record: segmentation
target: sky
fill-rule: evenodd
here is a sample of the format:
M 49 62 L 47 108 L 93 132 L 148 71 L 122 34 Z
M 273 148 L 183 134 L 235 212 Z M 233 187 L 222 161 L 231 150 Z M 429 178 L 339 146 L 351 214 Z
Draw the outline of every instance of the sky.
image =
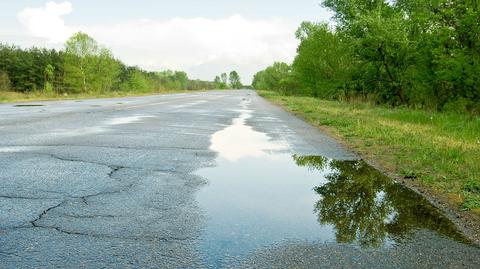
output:
M 254 74 L 276 61 L 292 62 L 299 42 L 295 38 L 295 32 L 302 21 L 328 21 L 332 14 L 320 6 L 320 0 L 302 0 L 290 1 L 268 0 L 244 0 L 240 1 L 216 0 L 134 0 L 46 0 L 0 0 L 0 43 L 14 44 L 23 47 L 35 46 L 62 49 L 65 41 L 74 33 L 79 31 L 86 32 L 104 46 L 112 50 L 116 57 L 129 65 L 135 65 L 147 70 L 153 71 L 169 69 L 186 71 L 193 79 L 212 80 L 218 74 L 235 70 L 239 72 L 244 83 L 250 83 Z

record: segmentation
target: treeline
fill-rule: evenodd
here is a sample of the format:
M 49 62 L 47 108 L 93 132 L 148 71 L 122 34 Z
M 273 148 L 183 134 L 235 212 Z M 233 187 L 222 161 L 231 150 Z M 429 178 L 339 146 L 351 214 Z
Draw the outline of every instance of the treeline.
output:
M 276 90 L 286 94 L 301 94 L 323 98 L 348 100 L 357 99 L 395 106 L 405 106 L 444 110 L 468 111 L 480 114 L 480 1 L 468 0 L 398 0 L 394 1 L 378 0 L 323 0 L 323 5 L 335 13 L 336 28 L 331 28 L 327 24 L 307 22 L 302 23 L 296 34 L 301 43 L 297 51 L 297 55 L 292 65 L 277 63 L 255 75 L 253 85 L 257 90 Z
M 77 33 L 68 40 L 65 45 L 65 50 L 59 51 L 52 49 L 41 49 L 37 48 L 23 49 L 14 46 L 0 45 L 0 91 L 13 91 L 26 93 L 30 92 L 61 93 L 103 93 L 112 91 L 145 92 L 152 92 L 166 90 L 198 90 L 219 88 L 218 83 L 196 80 L 190 80 L 185 72 L 174 71 L 148 72 L 136 67 L 127 66 L 115 58 L 109 50 L 99 45 L 94 39 L 83 33 Z
M 220 76 L 216 76 L 214 80 L 214 82 L 218 87 L 220 89 L 225 89 L 229 88 L 234 89 L 240 89 L 244 87 L 242 83 L 239 75 L 237 71 L 232 71 L 228 76 L 226 73 L 222 73 Z

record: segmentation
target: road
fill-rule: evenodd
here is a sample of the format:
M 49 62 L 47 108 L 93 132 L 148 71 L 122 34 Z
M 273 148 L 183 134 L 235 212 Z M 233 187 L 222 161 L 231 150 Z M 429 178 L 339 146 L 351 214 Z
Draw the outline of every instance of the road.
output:
M 479 249 L 455 238 L 439 234 L 426 228 L 413 231 L 402 241 L 383 236 L 380 248 L 360 248 L 358 243 L 344 244 L 335 239 L 335 232 L 324 232 L 329 236 L 321 237 L 312 234 L 312 240 L 307 242 L 304 233 L 294 233 L 296 241 L 269 243 L 282 238 L 282 232 L 260 240 L 258 245 L 248 246 L 244 243 L 229 245 L 217 237 L 207 238 L 213 206 L 207 198 L 217 195 L 216 191 L 204 192 L 213 185 L 213 174 L 207 169 L 216 169 L 220 156 L 234 164 L 246 154 L 258 158 L 268 151 L 300 156 L 318 156 L 338 160 L 356 160 L 355 155 L 321 132 L 259 97 L 253 91 L 242 90 L 127 98 L 11 104 L 0 105 L 0 262 L 0 268 L 203 268 L 214 267 L 277 268 L 292 267 L 309 268 L 346 266 L 365 267 L 449 267 L 468 268 L 479 264 Z M 246 249 L 242 254 L 222 255 L 222 249 Z M 332 225 L 320 225 L 312 214 L 315 226 L 333 230 Z M 226 197 L 215 200 L 213 207 L 230 200 Z M 262 220 L 258 226 L 252 226 L 249 236 L 262 226 Z M 235 136 L 228 138 L 221 136 L 231 132 Z M 263 142 L 261 152 L 254 147 Z M 273 141 L 282 141 L 274 145 L 267 144 Z M 293 201 L 296 197 L 282 197 Z

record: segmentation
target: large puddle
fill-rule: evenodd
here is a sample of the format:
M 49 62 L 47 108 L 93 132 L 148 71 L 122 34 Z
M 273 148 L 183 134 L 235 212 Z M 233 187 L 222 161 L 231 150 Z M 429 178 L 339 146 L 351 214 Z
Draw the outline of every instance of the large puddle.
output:
M 321 156 L 291 156 L 287 143 L 275 142 L 265 134 L 258 132 L 245 123 L 251 116 L 245 103 L 240 117 L 234 120 L 232 125 L 213 135 L 211 149 L 218 152 L 217 166 L 196 172 L 201 176 L 207 178 L 209 183 L 198 193 L 198 200 L 207 217 L 207 221 L 200 246 L 206 262 L 218 268 L 229 259 L 241 259 L 257 249 L 279 245 L 291 241 L 313 243 L 333 243 L 352 244 L 362 248 L 391 248 L 405 240 L 419 230 L 430 230 L 441 236 L 464 242 L 465 240 L 450 221 L 418 194 L 399 185 L 362 161 L 345 161 L 328 159 Z

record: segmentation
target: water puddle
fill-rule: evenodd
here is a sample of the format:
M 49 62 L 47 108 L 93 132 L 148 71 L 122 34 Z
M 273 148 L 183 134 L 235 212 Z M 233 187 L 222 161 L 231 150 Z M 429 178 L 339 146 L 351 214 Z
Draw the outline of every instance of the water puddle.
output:
M 425 230 L 433 231 L 436 235 L 464 242 L 465 240 L 450 221 L 419 195 L 397 184 L 361 160 L 353 161 L 345 161 L 329 159 L 321 156 L 292 156 L 286 143 L 272 141 L 268 135 L 256 131 L 245 123 L 252 115 L 247 109 L 249 103 L 245 103 L 240 116 L 234 120 L 232 125 L 213 135 L 211 149 L 218 153 L 217 166 L 200 170 L 197 174 L 208 179 L 209 184 L 198 193 L 198 200 L 207 217 L 200 246 L 201 251 L 207 264 L 218 268 L 229 259 L 241 259 L 256 250 L 289 242 L 331 243 L 352 244 L 362 248 L 390 248 L 415 235 L 414 231 Z
M 20 105 L 14 105 L 14 107 L 42 107 L 46 105 L 38 104 L 22 104 Z
M 123 125 L 137 122 L 142 120 L 143 119 L 148 118 L 152 118 L 152 116 L 132 116 L 130 117 L 122 117 L 114 118 L 108 121 L 107 124 L 110 125 Z

